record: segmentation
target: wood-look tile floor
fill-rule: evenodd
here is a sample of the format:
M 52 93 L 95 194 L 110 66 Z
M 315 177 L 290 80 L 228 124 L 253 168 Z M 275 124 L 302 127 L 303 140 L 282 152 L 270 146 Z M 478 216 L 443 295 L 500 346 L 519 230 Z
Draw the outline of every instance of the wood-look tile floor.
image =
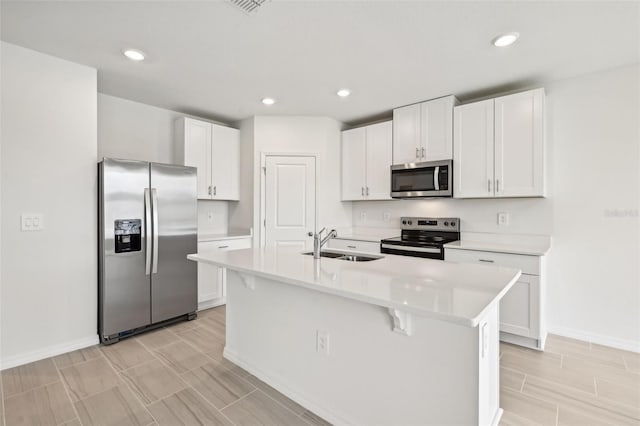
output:
M 224 344 L 225 310 L 221 307 L 201 312 L 196 320 L 177 324 L 135 337 L 107 347 L 96 346 L 3 371 L 0 376 L 0 426 L 29 425 L 196 425 L 328 425 L 325 421 L 222 357 Z M 501 344 L 501 406 L 506 410 L 500 425 L 640 425 L 640 355 L 570 339 L 550 336 L 544 353 L 505 344 Z

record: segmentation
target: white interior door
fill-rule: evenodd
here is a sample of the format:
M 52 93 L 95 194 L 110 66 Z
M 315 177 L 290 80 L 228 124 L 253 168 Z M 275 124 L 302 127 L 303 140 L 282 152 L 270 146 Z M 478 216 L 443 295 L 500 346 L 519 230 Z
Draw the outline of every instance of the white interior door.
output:
M 316 189 L 315 156 L 267 156 L 265 174 L 265 209 L 264 213 L 265 245 L 273 247 L 290 246 L 298 247 L 303 250 L 312 248 L 313 238 L 308 236 L 308 232 L 313 232 L 315 228 L 316 210 Z

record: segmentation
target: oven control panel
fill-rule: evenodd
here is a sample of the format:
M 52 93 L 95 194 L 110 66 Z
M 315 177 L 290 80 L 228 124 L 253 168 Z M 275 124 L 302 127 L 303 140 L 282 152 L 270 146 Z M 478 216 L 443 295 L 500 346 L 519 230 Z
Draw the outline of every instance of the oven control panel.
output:
M 459 232 L 460 228 L 460 218 L 438 218 L 416 217 L 401 217 L 401 228 L 404 230 L 420 230 L 443 231 Z

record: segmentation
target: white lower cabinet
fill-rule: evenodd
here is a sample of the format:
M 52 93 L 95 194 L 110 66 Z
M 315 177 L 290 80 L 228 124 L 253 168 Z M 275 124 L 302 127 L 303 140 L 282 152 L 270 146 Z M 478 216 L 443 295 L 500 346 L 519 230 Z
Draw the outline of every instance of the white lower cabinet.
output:
M 544 325 L 544 312 L 542 303 L 544 291 L 543 282 L 543 273 L 544 257 L 528 255 L 490 252 L 484 251 L 456 249 L 445 247 L 445 261 L 477 263 L 519 269 L 523 272 L 518 280 L 507 293 L 500 302 L 500 339 L 510 343 L 542 350 L 546 336 L 546 331 Z
M 380 243 L 378 242 L 345 239 L 339 238 L 341 239 L 332 239 L 328 241 L 328 248 L 353 251 L 367 253 L 371 253 L 380 254 Z
M 198 292 L 198 309 L 200 310 L 225 304 L 226 300 L 226 269 L 202 262 L 198 262 L 197 266 Z M 251 238 L 246 238 L 198 242 L 198 254 L 230 250 L 235 250 L 247 248 L 252 248 Z

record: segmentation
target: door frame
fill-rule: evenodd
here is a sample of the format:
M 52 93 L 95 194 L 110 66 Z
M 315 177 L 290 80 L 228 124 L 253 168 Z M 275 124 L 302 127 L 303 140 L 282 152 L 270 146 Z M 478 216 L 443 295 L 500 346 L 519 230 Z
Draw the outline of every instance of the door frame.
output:
M 268 157 L 309 157 L 314 159 L 315 196 L 314 199 L 314 231 L 315 233 L 318 222 L 318 166 L 320 154 L 317 152 L 261 152 L 260 172 L 260 214 L 259 223 L 260 247 L 263 248 L 266 246 L 266 162 Z

